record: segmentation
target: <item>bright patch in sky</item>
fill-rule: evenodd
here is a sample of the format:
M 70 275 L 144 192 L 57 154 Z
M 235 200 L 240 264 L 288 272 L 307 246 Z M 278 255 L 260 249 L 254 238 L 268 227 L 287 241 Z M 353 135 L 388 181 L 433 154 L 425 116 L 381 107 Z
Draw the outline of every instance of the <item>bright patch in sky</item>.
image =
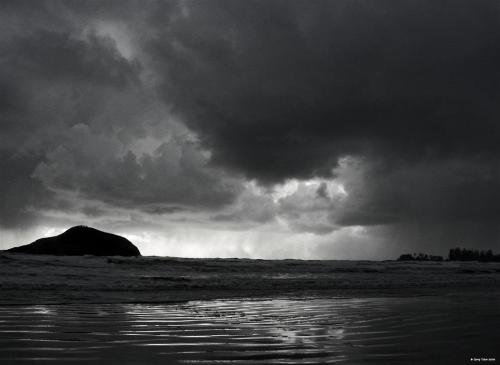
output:
M 95 23 L 95 31 L 99 37 L 107 37 L 111 39 L 115 42 L 117 49 L 124 58 L 131 60 L 134 56 L 137 51 L 131 36 L 127 30 L 126 24 L 119 23 L 113 22 L 101 22 L 103 21 Z

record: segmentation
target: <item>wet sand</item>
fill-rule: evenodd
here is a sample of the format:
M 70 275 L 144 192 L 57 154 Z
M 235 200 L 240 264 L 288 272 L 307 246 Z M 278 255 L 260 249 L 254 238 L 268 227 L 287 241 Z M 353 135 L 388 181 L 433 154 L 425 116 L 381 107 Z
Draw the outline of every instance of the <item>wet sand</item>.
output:
M 497 357 L 500 340 L 500 297 L 485 295 L 480 297 L 463 295 L 446 297 L 374 298 L 323 298 L 293 299 L 270 298 L 264 299 L 195 301 L 182 304 L 90 304 L 11 306 L 0 307 L 0 363 L 29 363 L 35 361 L 45 363 L 156 364 L 194 363 L 267 364 L 324 364 L 329 363 L 368 364 L 469 364 L 471 357 Z

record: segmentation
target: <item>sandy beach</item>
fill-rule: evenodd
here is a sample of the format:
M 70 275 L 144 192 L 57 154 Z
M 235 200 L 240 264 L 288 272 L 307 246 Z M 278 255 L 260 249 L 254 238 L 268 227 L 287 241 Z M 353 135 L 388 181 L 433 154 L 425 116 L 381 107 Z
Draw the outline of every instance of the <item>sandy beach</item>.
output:
M 87 303 L 59 305 L 0 306 L 0 363 L 39 363 L 154 364 L 321 364 L 332 363 L 355 364 L 460 364 L 471 363 L 470 358 L 497 358 L 500 335 L 497 329 L 500 324 L 499 297 L 486 294 L 480 297 L 472 296 L 367 297 L 361 298 L 330 297 L 286 298 L 282 297 L 230 300 L 192 301 L 180 304 L 91 304 Z
M 34 256 L 3 253 L 0 257 L 0 363 L 65 363 L 76 362 L 116 364 L 174 364 L 178 363 L 285 364 L 363 363 L 378 364 L 452 364 L 471 363 L 471 358 L 496 359 L 500 320 L 500 264 L 441 262 L 300 261 L 296 260 L 194 259 L 148 257 L 132 258 Z

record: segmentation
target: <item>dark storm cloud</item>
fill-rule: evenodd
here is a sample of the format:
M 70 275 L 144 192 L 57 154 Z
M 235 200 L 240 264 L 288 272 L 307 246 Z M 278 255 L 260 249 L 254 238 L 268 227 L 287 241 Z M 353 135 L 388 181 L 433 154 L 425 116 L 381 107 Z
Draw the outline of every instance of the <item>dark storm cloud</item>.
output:
M 92 136 L 87 126 L 77 125 L 77 138 L 85 148 L 71 143 L 61 146 L 48 156 L 47 161 L 38 165 L 34 175 L 50 187 L 84 192 L 87 197 L 134 209 L 141 209 L 147 212 L 167 213 L 176 211 L 182 206 L 204 208 L 216 208 L 231 202 L 241 189 L 237 182 L 228 178 L 222 173 L 206 167 L 206 161 L 193 143 L 184 141 L 163 143 L 151 154 L 144 154 L 139 157 L 129 150 L 123 157 L 109 155 L 105 139 L 97 140 L 97 136 Z M 106 157 L 99 159 L 99 155 Z
M 436 2 L 432 1 L 316 1 L 252 1 L 244 2 L 218 1 L 214 2 L 182 2 L 177 16 L 168 15 L 157 20 L 157 27 L 163 31 L 149 48 L 160 70 L 166 74 L 162 89 L 166 98 L 214 152 L 214 162 L 245 172 L 248 176 L 268 183 L 290 178 L 328 174 L 339 156 L 350 154 L 375 154 L 413 162 L 429 157 L 440 158 L 481 153 L 499 155 L 498 94 L 500 82 L 500 39 L 499 4 L 495 1 L 476 3 L 465 1 Z
M 497 222 L 499 217 L 500 96 L 500 5 L 495 1 L 338 1 L 170 1 L 2 2 L 0 14 L 0 138 L 3 160 L 0 199 L 7 202 L 0 210 L 1 225 L 18 225 L 36 218 L 36 210 L 51 209 L 70 210 L 79 208 L 90 217 L 106 214 L 116 207 L 156 214 L 218 210 L 210 215 L 214 221 L 266 224 L 283 218 L 293 230 L 326 234 L 342 226 L 399 224 L 416 221 L 439 222 L 468 221 Z M 270 193 L 278 182 L 323 177 L 315 188 L 305 187 L 292 195 L 272 200 Z M 77 202 L 56 208 L 50 198 L 62 191 L 73 194 Z M 253 194 L 240 176 L 262 183 L 269 191 Z M 344 185 L 347 195 L 337 193 L 327 183 L 333 177 Z M 344 168 L 339 161 L 347 155 L 362 165 Z
M 22 2 L 2 2 L 0 16 L 0 139 L 2 153 L 0 226 L 9 227 L 24 226 L 35 222 L 46 209 L 93 216 L 103 214 L 102 205 L 110 212 L 113 206 L 162 213 L 192 206 L 204 209 L 218 207 L 231 201 L 240 189 L 236 180 L 213 168 L 205 167 L 207 159 L 184 126 L 174 126 L 168 113 L 144 79 L 145 70 L 139 56 L 126 54 L 119 41 L 128 34 L 113 26 L 129 20 L 132 33 L 133 23 L 140 27 L 141 7 L 132 1 L 124 6 L 117 2 L 100 5 L 96 2 Z M 156 146 L 135 153 L 136 143 L 151 138 Z
M 135 81 L 137 66 L 126 62 L 119 56 L 113 44 L 108 40 L 91 35 L 85 39 L 70 31 L 55 13 L 50 11 L 48 3 L 28 6 L 22 3 L 15 6 L 8 2 L 2 4 L 2 34 L 0 38 L 0 141 L 2 148 L 2 155 L 0 199 L 2 203 L 0 214 L 0 225 L 4 227 L 26 226 L 34 222 L 39 217 L 41 209 L 67 210 L 71 204 L 62 202 L 52 190 L 35 176 L 36 167 L 44 161 L 52 148 L 64 142 L 72 125 L 87 120 L 95 119 L 103 110 L 95 96 L 109 93 L 102 90 L 115 91 Z
M 473 159 L 457 159 L 442 161 L 427 161 L 409 165 L 392 165 L 384 161 L 368 161 L 350 166 L 355 171 L 353 175 L 345 174 L 340 178 L 347 187 L 349 196 L 338 210 L 330 212 L 330 220 L 340 225 L 378 225 L 411 222 L 426 224 L 437 222 L 450 225 L 454 222 L 480 222 L 487 224 L 496 225 L 500 216 L 500 192 L 498 188 L 500 181 L 500 171 L 497 159 L 489 160 L 482 158 Z
M 12 154 L 10 151 L 0 150 L 0 169 L 1 173 L 0 184 L 0 196 L 1 200 L 0 209 L 0 228 L 21 227 L 27 227 L 36 220 L 36 209 L 41 206 L 52 206 L 53 194 L 46 189 L 42 184 L 30 175 L 38 162 L 39 157 L 30 155 Z
M 213 152 L 212 162 L 243 173 L 267 185 L 293 178 L 329 177 L 343 155 L 363 158 L 363 173 L 345 183 L 349 198 L 318 209 L 330 211 L 328 220 L 318 218 L 314 209 L 304 215 L 282 204 L 281 212 L 295 220 L 293 225 L 314 232 L 328 232 L 344 225 L 374 225 L 421 221 L 428 222 L 487 221 L 493 224 L 500 218 L 499 174 L 500 152 L 500 67 L 500 4 L 494 0 L 477 3 L 466 1 L 323 1 L 309 2 L 303 1 L 191 2 L 181 2 L 176 11 L 154 17 L 158 36 L 147 46 L 158 72 L 165 76 L 161 88 L 165 99 Z M 324 188 L 319 187 L 316 198 L 326 198 Z

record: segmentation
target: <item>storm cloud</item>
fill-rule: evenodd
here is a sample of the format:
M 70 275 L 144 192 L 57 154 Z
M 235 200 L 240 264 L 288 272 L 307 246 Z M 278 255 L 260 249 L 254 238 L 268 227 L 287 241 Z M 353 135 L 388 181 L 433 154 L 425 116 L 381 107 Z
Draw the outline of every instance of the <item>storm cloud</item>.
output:
M 244 172 L 250 177 L 265 183 L 280 182 L 288 178 L 306 178 L 329 175 L 340 157 L 347 155 L 377 155 L 384 159 L 413 163 L 428 159 L 439 159 L 483 154 L 499 156 L 498 102 L 500 42 L 499 5 L 495 2 L 484 2 L 479 6 L 470 2 L 404 2 L 382 1 L 375 3 L 363 1 L 305 2 L 256 1 L 243 3 L 227 1 L 211 3 L 183 2 L 178 14 L 157 20 L 163 32 L 148 46 L 165 78 L 162 87 L 165 97 L 212 150 L 214 162 Z
M 3 2 L 0 6 L 0 150 L 2 174 L 0 185 L 0 227 L 26 227 L 72 215 L 123 226 L 140 216 L 134 226 L 179 223 L 223 231 L 276 230 L 291 235 L 311 235 L 326 243 L 328 237 L 355 242 L 368 242 L 357 226 L 373 233 L 379 243 L 387 237 L 414 235 L 413 227 L 427 227 L 438 239 L 425 239 L 443 247 L 461 236 L 477 236 L 477 242 L 498 242 L 500 163 L 500 5 L 495 1 L 282 1 L 86 1 Z M 329 252 L 324 244 L 319 252 Z
M 148 46 L 164 79 L 161 87 L 165 100 L 170 103 L 213 153 L 212 163 L 240 172 L 266 185 L 281 183 L 288 179 L 333 178 L 341 157 L 352 156 L 363 161 L 363 170 L 345 186 L 351 197 L 343 204 L 331 209 L 330 218 L 337 225 L 374 225 L 408 221 L 499 220 L 499 142 L 500 39 L 499 4 L 488 0 L 480 5 L 468 1 L 440 2 L 347 1 L 325 2 L 237 2 L 223 1 L 214 3 L 182 2 L 174 14 L 155 18 L 157 27 L 163 31 Z
M 64 200 L 68 197 L 57 192 L 72 193 L 72 201 L 57 203 L 68 209 L 81 207 L 81 200 L 100 201 L 107 204 L 147 211 L 167 211 L 189 207 L 214 208 L 231 202 L 240 189 L 236 178 L 229 177 L 222 171 L 207 166 L 209 153 L 199 145 L 196 136 L 175 120 L 165 106 L 157 99 L 139 55 L 128 55 L 121 42 L 112 37 L 119 14 L 112 10 L 94 6 L 80 7 L 76 4 L 52 2 L 10 4 L 4 3 L 2 51 L 0 77 L 1 89 L 0 98 L 2 126 L 3 185 L 1 192 L 4 203 L 0 225 L 9 226 L 23 225 L 22 218 L 37 220 L 36 212 L 27 213 L 35 206 L 39 209 L 52 209 L 53 203 L 47 205 L 46 196 Z M 89 214 L 100 211 L 85 209 Z M 34 20 L 24 25 L 22 20 Z

